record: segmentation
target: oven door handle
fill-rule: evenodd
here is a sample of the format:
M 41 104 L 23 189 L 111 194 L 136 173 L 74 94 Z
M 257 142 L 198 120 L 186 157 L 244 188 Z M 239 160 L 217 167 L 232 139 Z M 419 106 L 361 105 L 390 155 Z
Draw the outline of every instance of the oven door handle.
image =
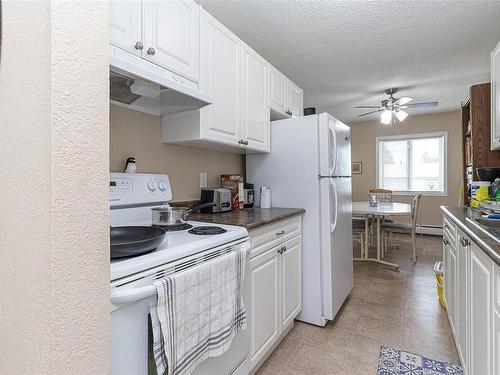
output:
M 112 304 L 121 304 L 133 302 L 138 301 L 142 299 L 150 297 L 156 294 L 156 290 L 155 285 L 151 284 L 146 286 L 125 290 L 121 290 L 115 291 L 111 293 L 110 300 Z

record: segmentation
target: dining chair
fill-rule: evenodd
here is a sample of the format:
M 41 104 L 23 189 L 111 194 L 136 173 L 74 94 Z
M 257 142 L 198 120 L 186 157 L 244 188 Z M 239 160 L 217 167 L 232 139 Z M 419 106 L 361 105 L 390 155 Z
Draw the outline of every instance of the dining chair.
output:
M 366 255 L 364 254 L 365 248 L 365 246 L 364 246 L 366 238 L 365 227 L 365 219 L 363 218 L 357 218 L 353 217 L 352 220 L 352 227 L 353 239 L 354 241 L 359 243 L 360 245 L 361 252 L 360 254 L 360 258 L 362 258 Z
M 388 189 L 378 188 L 372 188 L 368 190 L 368 195 L 375 195 L 377 198 L 377 202 L 382 203 L 393 203 L 393 191 Z M 374 241 L 375 241 L 374 229 L 371 225 L 370 230 L 370 236 L 372 245 L 375 245 Z M 394 222 L 389 216 L 383 217 L 383 222 Z M 389 240 L 391 247 L 393 246 L 392 235 L 391 233 Z
M 406 223 L 390 222 L 383 223 L 381 226 L 381 241 L 382 247 L 381 251 L 382 259 L 387 251 L 387 246 L 386 242 L 387 238 L 386 235 L 389 234 L 389 236 L 393 233 L 403 234 L 407 234 L 411 235 L 412 249 L 412 259 L 413 263 L 416 263 L 416 229 L 420 212 L 421 199 L 422 195 L 421 193 L 417 193 L 413 199 L 411 206 L 411 224 Z

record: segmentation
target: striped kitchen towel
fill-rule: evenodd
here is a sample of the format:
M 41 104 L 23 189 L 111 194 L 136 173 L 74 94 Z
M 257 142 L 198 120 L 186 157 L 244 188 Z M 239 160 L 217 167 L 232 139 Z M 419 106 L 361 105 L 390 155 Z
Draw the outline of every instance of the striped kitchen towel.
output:
M 235 335 L 240 331 L 246 329 L 246 314 L 242 296 L 248 250 L 241 248 L 176 274 L 155 281 L 157 295 L 150 299 L 150 311 L 154 343 L 153 348 L 158 374 L 179 375 L 190 375 L 206 358 L 219 356 L 228 350 Z

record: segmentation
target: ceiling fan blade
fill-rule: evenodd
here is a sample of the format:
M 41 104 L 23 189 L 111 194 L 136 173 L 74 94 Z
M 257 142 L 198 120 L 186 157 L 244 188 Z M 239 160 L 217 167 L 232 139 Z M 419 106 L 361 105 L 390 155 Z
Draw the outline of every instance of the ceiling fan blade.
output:
M 360 117 L 370 114 L 383 111 L 385 109 L 377 109 L 379 110 L 372 111 L 358 115 L 358 117 Z
M 367 109 L 376 108 L 380 108 L 380 106 L 376 105 L 362 105 L 360 106 L 356 106 L 353 108 L 362 109 Z
M 426 102 L 418 103 L 408 104 L 405 106 L 400 106 L 400 108 L 419 108 L 434 107 L 438 105 L 438 102 L 436 101 L 432 101 L 434 102 Z
M 416 99 L 409 97 L 402 97 L 398 99 L 394 102 L 394 105 L 398 106 L 402 106 L 405 105 L 410 102 Z

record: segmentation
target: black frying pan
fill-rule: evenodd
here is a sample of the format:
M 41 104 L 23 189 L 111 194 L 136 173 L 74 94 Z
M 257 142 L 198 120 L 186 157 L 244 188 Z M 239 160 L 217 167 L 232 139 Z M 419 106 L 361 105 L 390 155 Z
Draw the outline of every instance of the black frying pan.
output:
M 162 243 L 166 233 L 164 229 L 155 227 L 141 226 L 125 226 L 121 227 L 110 227 L 110 237 L 111 259 L 121 258 L 140 255 L 154 250 Z

